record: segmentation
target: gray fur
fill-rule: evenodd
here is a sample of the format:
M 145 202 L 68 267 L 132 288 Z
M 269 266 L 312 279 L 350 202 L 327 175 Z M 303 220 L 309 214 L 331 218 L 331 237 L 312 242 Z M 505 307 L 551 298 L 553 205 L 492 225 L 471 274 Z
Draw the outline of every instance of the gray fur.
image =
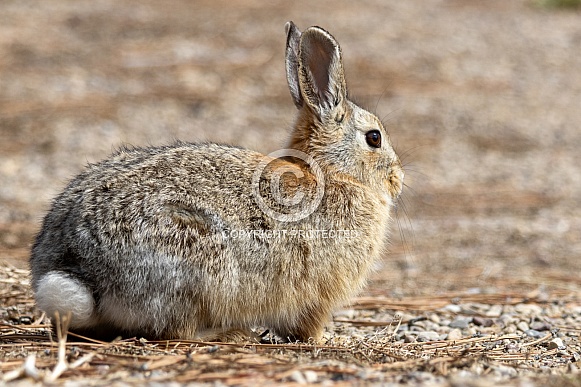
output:
M 362 287 L 373 264 L 384 250 L 392 207 L 402 189 L 403 171 L 385 130 L 377 117 L 347 100 L 340 48 L 332 35 L 318 27 L 311 27 L 302 34 L 290 21 L 287 27 L 287 73 L 291 95 L 300 112 L 288 147 L 310 154 L 324 171 L 324 196 L 318 208 L 306 218 L 290 223 L 271 218 L 258 207 L 253 196 L 252 178 L 256 168 L 266 156 L 256 152 L 226 145 L 178 143 L 170 146 L 122 149 L 106 160 L 88 167 L 70 183 L 54 201 L 34 244 L 30 261 L 33 287 L 40 307 L 65 314 L 68 303 L 43 294 L 44 278 L 61 279 L 71 288 L 92 296 L 94 303 L 78 310 L 92 313 L 76 325 L 74 315 L 71 328 L 94 335 L 109 334 L 141 335 L 151 338 L 180 338 L 229 339 L 256 326 L 268 327 L 284 338 L 320 340 L 324 326 L 334 308 L 345 302 Z M 309 168 L 293 159 L 281 159 L 266 168 L 259 184 L 260 193 L 271 206 L 280 206 L 269 192 L 269 181 L 278 165 L 299 169 L 305 174 L 298 186 L 308 199 L 313 197 L 318 181 Z M 304 233 L 316 230 L 350 230 L 355 237 L 305 237 Z M 364 134 L 373 129 L 381 131 L 383 141 L 381 148 L 370 148 Z M 274 233 L 300 230 L 303 234 L 281 234 L 271 237 L 258 233 L 245 237 L 234 237 L 233 232 L 254 230 Z M 297 189 L 297 180 L 284 175 L 280 180 L 281 190 L 290 194 Z

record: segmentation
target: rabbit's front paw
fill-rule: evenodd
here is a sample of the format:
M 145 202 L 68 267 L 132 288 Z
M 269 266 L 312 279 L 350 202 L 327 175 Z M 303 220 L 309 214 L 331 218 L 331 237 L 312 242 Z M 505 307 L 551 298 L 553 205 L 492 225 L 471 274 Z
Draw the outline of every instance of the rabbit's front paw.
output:
M 323 337 L 324 327 L 326 319 L 316 318 L 311 318 L 313 319 L 303 321 L 294 328 L 283 331 L 277 332 L 279 337 L 284 341 L 289 343 L 296 342 L 319 344 L 323 343 Z
M 215 341 L 222 342 L 239 342 L 260 343 L 261 339 L 260 335 L 257 334 L 250 330 L 240 329 L 231 329 L 227 330 L 209 330 L 203 331 L 199 333 L 197 338 L 202 341 L 215 342 Z

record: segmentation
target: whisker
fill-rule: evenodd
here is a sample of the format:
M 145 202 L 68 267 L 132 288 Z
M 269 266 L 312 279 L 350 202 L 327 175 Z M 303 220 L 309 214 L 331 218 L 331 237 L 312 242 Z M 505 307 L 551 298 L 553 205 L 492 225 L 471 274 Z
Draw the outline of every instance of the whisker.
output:
M 413 267 L 415 263 L 414 262 L 412 251 L 415 238 L 415 234 L 407 208 L 407 205 L 403 196 L 400 196 L 397 203 L 396 210 L 396 221 L 398 226 L 400 238 L 402 244 L 404 255 L 405 260 L 408 267 Z M 407 235 L 405 228 L 410 232 L 411 238 L 408 238 L 408 233 Z M 403 219 L 403 224 L 400 215 L 402 213 Z M 400 212 L 400 207 L 401 209 L 401 213 Z
M 418 192 L 411 186 L 405 183 L 403 183 L 404 188 L 406 193 L 410 193 L 413 197 L 419 196 Z
M 404 218 L 405 222 L 405 223 L 409 229 L 412 235 L 412 243 L 415 238 L 413 225 L 412 225 L 408 210 L 408 203 L 406 203 L 405 199 L 406 198 L 402 197 L 398 200 L 403 212 L 405 216 Z
M 405 161 L 405 159 L 416 153 L 418 150 L 427 146 L 427 144 L 423 145 L 418 145 L 405 150 L 400 152 L 399 151 L 397 152 L 401 162 Z
M 431 181 L 433 180 L 433 177 L 422 172 L 416 169 L 412 168 L 410 168 L 410 164 L 406 165 L 404 165 L 402 166 L 406 173 L 406 179 L 409 178 L 410 174 L 416 174 L 422 177 Z M 414 181 L 412 177 L 411 179 L 413 181 Z
M 385 87 L 380 95 L 377 100 L 374 108 L 374 112 L 377 112 L 377 110 L 379 103 L 386 92 L 391 85 L 391 83 Z
M 403 109 L 400 108 L 395 108 L 384 115 L 381 119 L 382 123 L 387 123 L 391 121 L 393 117 L 392 116 L 393 114 Z

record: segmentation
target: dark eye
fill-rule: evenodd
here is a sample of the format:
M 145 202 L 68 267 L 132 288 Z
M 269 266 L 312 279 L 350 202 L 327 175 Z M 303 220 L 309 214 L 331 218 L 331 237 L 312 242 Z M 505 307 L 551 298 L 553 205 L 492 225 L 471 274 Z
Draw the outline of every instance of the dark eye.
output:
M 369 146 L 375 148 L 380 148 L 381 146 L 381 134 L 379 130 L 372 130 L 366 133 L 366 141 Z

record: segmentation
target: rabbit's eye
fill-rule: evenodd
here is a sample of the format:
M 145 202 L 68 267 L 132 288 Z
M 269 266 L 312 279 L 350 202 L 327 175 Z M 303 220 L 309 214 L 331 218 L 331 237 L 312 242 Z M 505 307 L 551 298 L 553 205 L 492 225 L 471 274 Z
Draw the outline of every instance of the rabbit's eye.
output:
M 369 146 L 375 148 L 380 148 L 381 146 L 381 133 L 377 130 L 372 130 L 366 133 L 366 141 Z

